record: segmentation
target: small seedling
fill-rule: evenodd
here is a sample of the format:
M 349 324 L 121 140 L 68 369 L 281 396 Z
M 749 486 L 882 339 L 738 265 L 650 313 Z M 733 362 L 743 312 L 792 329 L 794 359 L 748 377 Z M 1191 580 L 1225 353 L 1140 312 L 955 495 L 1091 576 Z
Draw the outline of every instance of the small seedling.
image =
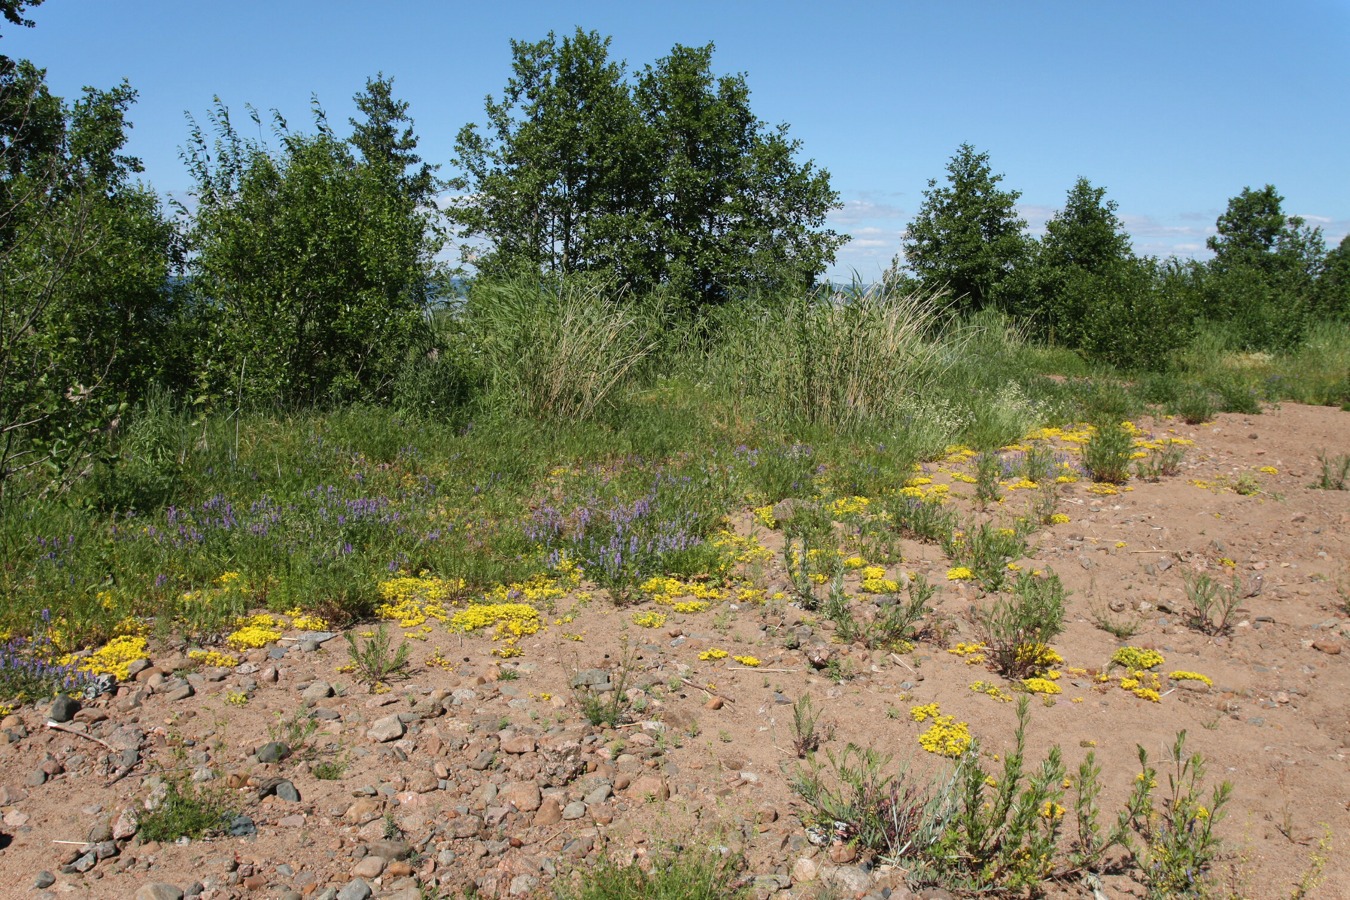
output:
M 383 687 L 388 680 L 405 675 L 409 664 L 409 645 L 404 640 L 396 651 L 391 651 L 392 640 L 386 627 L 382 622 L 371 636 L 360 641 L 352 631 L 346 632 L 350 661 L 357 678 L 367 684 L 369 689 L 374 692 Z
M 793 746 L 798 758 L 802 759 L 819 748 L 821 736 L 817 733 L 816 726 L 820 712 L 814 708 L 809 694 L 804 694 L 793 706 L 793 729 L 794 735 Z

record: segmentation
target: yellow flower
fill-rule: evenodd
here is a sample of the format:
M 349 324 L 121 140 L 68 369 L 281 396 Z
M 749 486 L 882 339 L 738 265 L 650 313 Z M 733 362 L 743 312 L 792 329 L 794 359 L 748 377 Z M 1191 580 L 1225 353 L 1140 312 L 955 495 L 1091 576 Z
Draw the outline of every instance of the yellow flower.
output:
M 658 628 L 664 625 L 667 620 L 667 615 L 654 611 L 646 611 L 648 612 L 635 613 L 632 618 L 633 624 L 646 628 Z
M 734 660 L 744 666 L 752 668 L 761 666 L 761 662 L 758 658 L 748 655 L 738 655 L 733 657 Z
M 1052 822 L 1058 821 L 1065 814 L 1066 810 L 1062 805 L 1046 800 L 1040 812 L 1040 816 Z
M 1175 671 L 1170 673 L 1168 677 L 1172 680 L 1177 681 L 1181 681 L 1190 680 L 1202 682 L 1211 687 L 1213 683 L 1210 678 L 1200 673 L 1185 671 Z
M 948 569 L 946 576 L 949 581 L 969 580 L 974 578 L 974 573 L 968 567 L 961 566 Z
M 725 658 L 729 655 L 727 651 L 716 648 L 711 648 L 699 654 L 699 659 L 705 661 L 713 661 Z

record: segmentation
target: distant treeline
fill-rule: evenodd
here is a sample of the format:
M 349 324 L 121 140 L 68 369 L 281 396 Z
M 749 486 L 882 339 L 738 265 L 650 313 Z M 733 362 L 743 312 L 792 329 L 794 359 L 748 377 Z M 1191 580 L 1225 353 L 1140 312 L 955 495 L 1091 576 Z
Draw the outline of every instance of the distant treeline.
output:
M 800 159 L 799 141 L 753 116 L 745 77 L 713 74 L 711 47 L 674 46 L 669 55 L 634 72 L 608 56 L 609 39 L 579 29 L 572 36 L 512 43 L 513 71 L 499 98 L 488 97 L 482 122 L 461 129 L 447 179 L 421 158 L 409 108 L 380 73 L 355 98 L 358 112 L 341 135 L 316 104 L 309 132 L 270 115 L 274 143 L 244 137 L 218 99 L 202 125 L 190 118 L 184 159 L 194 183 L 191 206 L 166 202 L 136 177 L 142 165 L 124 152 L 135 91 L 126 83 L 68 100 L 50 94 L 42 68 L 0 55 L 0 485 L 23 470 L 72 478 L 126 409 L 155 390 L 206 410 L 394 401 L 401 390 L 426 395 L 427 360 L 487 353 L 472 343 L 474 310 L 489 317 L 495 284 L 527 282 L 561 296 L 568 283 L 659 317 L 668 346 L 692 353 L 717 340 L 718 309 L 831 295 L 820 280 L 846 238 L 824 226 L 838 199 L 826 171 Z M 1276 188 L 1242 189 L 1219 219 L 1210 262 L 1137 257 L 1105 191 L 1080 178 L 1040 240 L 1031 236 L 983 154 L 964 144 L 952 159 L 945 182 L 932 181 L 888 279 L 890 291 L 943 292 L 951 317 L 998 308 L 1039 338 L 1130 369 L 1164 367 L 1199 328 L 1219 328 L 1235 350 L 1279 350 L 1297 345 L 1315 321 L 1350 318 L 1350 240 L 1328 252 L 1320 231 L 1285 213 Z M 473 388 L 450 379 L 442 388 L 443 408 Z M 4 9 L 9 23 L 22 25 L 23 0 Z M 457 245 L 467 269 L 445 262 Z

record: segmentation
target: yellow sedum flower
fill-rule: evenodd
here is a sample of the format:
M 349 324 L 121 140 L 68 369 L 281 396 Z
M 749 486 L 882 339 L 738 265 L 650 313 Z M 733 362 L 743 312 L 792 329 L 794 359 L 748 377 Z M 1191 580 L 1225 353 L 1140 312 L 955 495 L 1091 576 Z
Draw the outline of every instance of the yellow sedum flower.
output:
M 88 656 L 78 660 L 73 656 L 65 656 L 60 663 L 64 665 L 74 663 L 79 671 L 95 675 L 111 674 L 121 682 L 129 677 L 129 663 L 149 657 L 148 644 L 144 636 L 122 635 L 114 638 Z
M 963 566 L 957 566 L 949 569 L 946 574 L 947 581 L 955 581 L 970 580 L 974 578 L 974 573 L 970 568 Z
M 759 667 L 762 663 L 758 658 L 750 655 L 738 655 L 733 657 L 734 660 L 744 666 L 751 668 Z
M 635 625 L 646 628 L 658 628 L 666 624 L 667 618 L 665 614 L 654 611 L 647 611 L 633 614 L 632 620 Z
M 714 661 L 726 658 L 729 655 L 727 651 L 716 648 L 711 648 L 700 653 L 698 658 L 703 661 Z
M 1202 674 L 1194 672 L 1180 670 L 1169 673 L 1168 677 L 1174 681 L 1186 681 L 1188 680 L 1201 682 L 1208 686 L 1212 686 L 1213 682 L 1210 678 Z

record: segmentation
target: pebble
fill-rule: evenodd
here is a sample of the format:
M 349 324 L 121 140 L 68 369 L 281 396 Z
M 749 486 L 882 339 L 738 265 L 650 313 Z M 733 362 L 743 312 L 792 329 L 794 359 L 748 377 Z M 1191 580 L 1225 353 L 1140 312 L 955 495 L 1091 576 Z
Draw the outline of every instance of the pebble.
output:
M 273 741 L 260 746 L 254 755 L 260 763 L 276 763 L 282 761 L 291 755 L 292 750 L 285 742 Z
M 1320 652 L 1331 655 L 1339 655 L 1342 651 L 1342 645 L 1337 641 L 1322 639 L 1312 641 L 1312 647 Z
M 356 878 L 339 890 L 336 896 L 336 900 L 365 900 L 372 896 L 372 891 L 367 882 L 360 878 Z
M 150 883 L 141 886 L 134 895 L 134 900 L 183 900 L 184 892 L 174 885 L 163 883 Z
M 49 711 L 49 720 L 58 723 L 65 723 L 71 721 L 82 707 L 79 701 L 69 696 L 60 695 L 53 702 Z
M 38 889 L 44 889 L 55 883 L 55 875 L 49 871 L 43 870 L 38 873 L 34 881 L 34 887 Z
M 396 714 L 376 720 L 367 731 L 366 736 L 374 742 L 385 743 L 399 739 L 404 735 L 406 729 L 404 724 Z

